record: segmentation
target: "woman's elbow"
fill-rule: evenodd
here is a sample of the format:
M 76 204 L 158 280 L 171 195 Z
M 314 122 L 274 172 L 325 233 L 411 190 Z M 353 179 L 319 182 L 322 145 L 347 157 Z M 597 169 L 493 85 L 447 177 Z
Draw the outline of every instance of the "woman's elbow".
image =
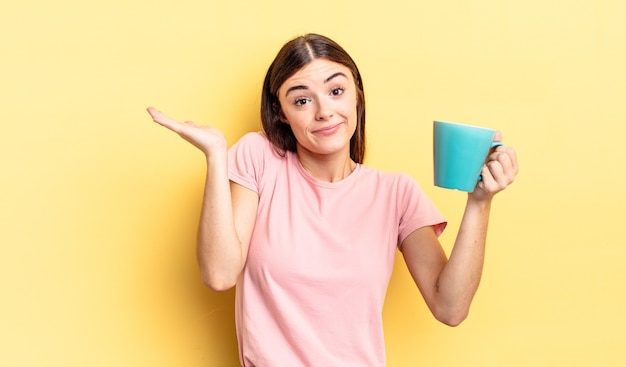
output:
M 468 317 L 469 311 L 468 309 L 466 310 L 459 310 L 444 312 L 439 312 L 434 314 L 435 318 L 440 322 L 448 326 L 453 327 L 457 327 Z
M 207 274 L 202 274 L 202 280 L 205 286 L 214 291 L 218 292 L 222 292 L 230 289 L 236 285 L 236 279 L 230 279 L 223 277 L 218 277 L 213 275 Z

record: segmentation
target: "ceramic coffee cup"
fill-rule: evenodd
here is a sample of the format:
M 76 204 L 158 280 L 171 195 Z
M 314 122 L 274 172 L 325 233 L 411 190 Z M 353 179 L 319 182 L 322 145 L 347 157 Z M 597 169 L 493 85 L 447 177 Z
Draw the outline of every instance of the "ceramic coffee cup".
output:
M 434 166 L 434 184 L 439 187 L 458 190 L 466 192 L 472 192 L 481 177 L 480 173 L 491 148 L 502 144 L 493 140 L 497 131 L 487 128 L 450 122 L 434 121 L 433 132 Z

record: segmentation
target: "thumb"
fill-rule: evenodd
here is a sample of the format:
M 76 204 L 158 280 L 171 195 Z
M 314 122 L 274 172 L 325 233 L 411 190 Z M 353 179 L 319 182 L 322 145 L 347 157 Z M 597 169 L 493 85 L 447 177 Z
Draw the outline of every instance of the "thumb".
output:
M 500 131 L 496 131 L 495 134 L 494 139 L 492 140 L 499 142 L 503 141 L 502 140 L 502 133 Z

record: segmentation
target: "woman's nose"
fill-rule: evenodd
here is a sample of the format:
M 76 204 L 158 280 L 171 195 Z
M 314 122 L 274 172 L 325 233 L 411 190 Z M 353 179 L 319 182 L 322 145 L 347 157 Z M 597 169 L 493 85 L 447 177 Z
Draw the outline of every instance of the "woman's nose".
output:
M 331 117 L 332 117 L 332 110 L 329 102 L 325 101 L 322 99 L 318 99 L 316 115 L 316 120 L 322 121 L 327 120 Z

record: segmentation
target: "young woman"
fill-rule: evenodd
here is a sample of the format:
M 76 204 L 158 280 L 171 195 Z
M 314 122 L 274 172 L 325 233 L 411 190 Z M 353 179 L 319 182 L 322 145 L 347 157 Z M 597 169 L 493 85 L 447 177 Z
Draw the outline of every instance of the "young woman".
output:
M 438 240 L 447 223 L 416 182 L 409 175 L 384 172 L 362 165 L 365 148 L 365 105 L 363 85 L 358 68 L 346 51 L 333 41 L 321 35 L 309 34 L 290 41 L 284 45 L 269 68 L 263 85 L 261 115 L 264 132 L 246 134 L 229 150 L 222 132 L 190 122 L 178 123 L 153 108 L 148 109 L 154 121 L 177 133 L 205 153 L 208 169 L 199 229 L 198 258 L 204 281 L 212 290 L 226 290 L 236 285 L 236 323 L 241 365 L 246 366 L 386 366 L 382 324 L 382 308 L 397 249 L 401 251 L 410 272 L 433 315 L 443 323 L 454 326 L 466 318 L 481 277 L 490 207 L 493 196 L 512 183 L 518 171 L 515 152 L 511 147 L 499 146 L 491 152 L 482 170 L 483 179 L 468 197 L 465 211 L 451 255 L 447 258 Z

